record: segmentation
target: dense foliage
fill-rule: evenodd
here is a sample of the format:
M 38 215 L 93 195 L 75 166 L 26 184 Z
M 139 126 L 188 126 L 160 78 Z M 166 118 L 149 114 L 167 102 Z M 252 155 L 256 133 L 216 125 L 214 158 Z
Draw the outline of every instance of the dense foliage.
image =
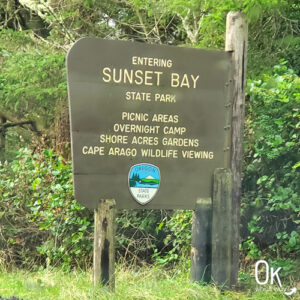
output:
M 64 72 L 65 60 L 65 54 L 57 52 L 42 52 L 38 49 L 22 49 L 18 51 L 12 50 L 6 48 L 0 49 L 2 58 L 2 70 L 0 74 L 0 97 L 2 100 L 0 104 L 0 109 L 8 112 L 18 119 L 34 119 L 43 127 L 49 128 L 54 121 L 57 102 L 61 99 L 66 98 L 66 81 Z M 15 34 L 10 30 L 0 34 L 0 39 L 10 39 L 15 37 Z M 26 43 L 26 34 L 24 38 Z
M 93 235 L 93 213 L 77 203 L 73 196 L 72 167 L 70 162 L 57 155 L 51 150 L 45 150 L 39 154 L 33 153 L 25 148 L 20 150 L 16 159 L 0 166 L 0 264 L 30 268 L 40 266 L 54 266 L 61 265 L 65 269 L 76 267 L 88 268 L 92 261 Z M 156 211 L 145 211 L 141 210 L 131 211 L 124 210 L 119 212 L 116 221 L 118 225 L 116 244 L 118 258 L 127 264 L 140 264 L 144 261 L 152 262 L 151 255 L 159 252 L 163 248 L 168 247 L 168 243 L 159 242 L 166 237 L 168 229 L 157 231 L 157 222 L 162 219 L 166 220 L 171 218 L 167 213 Z
M 1 174 L 0 181 L 0 204 L 1 210 L 0 221 L 1 231 L 0 242 L 1 256 L 6 264 L 30 267 L 37 265 L 51 265 L 59 263 L 66 267 L 76 264 L 81 267 L 91 256 L 91 249 L 92 229 L 89 212 L 79 205 L 73 197 L 72 175 L 70 163 L 64 163 L 61 157 L 56 157 L 53 151 L 46 150 L 40 155 L 32 154 L 26 149 L 21 149 L 16 160 L 8 164 L 4 164 L 0 170 Z
M 243 245 L 250 257 L 258 259 L 262 257 L 262 252 L 266 252 L 275 259 L 276 258 L 287 269 L 292 268 L 300 253 L 300 223 L 299 219 L 300 207 L 300 97 L 299 89 L 300 85 L 300 79 L 292 70 L 287 68 L 286 62 L 282 61 L 279 65 L 274 66 L 272 74 L 266 74 L 259 79 L 248 82 L 248 91 L 250 98 L 248 105 L 248 114 L 245 140 L 246 152 L 245 162 L 244 186 L 243 215 L 248 226 L 248 239 Z
M 59 148 L 65 148 L 65 143 L 69 141 L 69 128 L 67 102 L 67 87 L 65 69 L 65 53 L 57 50 L 51 49 L 41 43 L 30 31 L 22 32 L 16 32 L 9 29 L 4 31 L 0 31 L 0 59 L 2 70 L 0 74 L 0 110 L 1 114 L 8 122 L 16 124 L 23 122 L 32 122 L 32 126 L 18 126 L 10 128 L 6 130 L 6 159 L 11 159 L 17 152 L 20 147 L 27 147 L 29 144 L 37 146 L 34 141 L 37 139 L 41 141 L 41 137 L 43 134 L 43 139 L 48 147 L 55 147 L 58 152 L 62 153 Z

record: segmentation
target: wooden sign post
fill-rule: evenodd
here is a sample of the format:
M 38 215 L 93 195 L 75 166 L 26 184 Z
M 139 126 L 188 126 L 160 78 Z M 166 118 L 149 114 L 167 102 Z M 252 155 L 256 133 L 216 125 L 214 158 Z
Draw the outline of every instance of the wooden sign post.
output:
M 241 143 L 244 106 L 243 102 L 245 82 L 246 56 L 246 21 L 243 15 L 229 12 L 227 23 L 226 51 L 205 50 L 157 45 L 125 41 L 104 40 L 97 38 L 82 38 L 73 45 L 67 56 L 68 88 L 70 108 L 73 173 L 75 196 L 79 203 L 95 211 L 94 270 L 94 284 L 102 283 L 114 289 L 114 221 L 116 209 L 195 209 L 193 219 L 191 276 L 193 281 L 209 281 L 212 275 L 218 284 L 235 285 L 237 279 L 238 263 L 240 189 L 242 148 Z M 99 201 L 99 196 L 103 199 L 116 199 Z M 226 227 L 226 239 L 223 231 Z
M 227 14 L 226 31 L 226 43 L 225 50 L 232 52 L 233 80 L 234 83 L 232 112 L 231 143 L 231 152 L 230 167 L 232 174 L 232 203 L 231 207 L 232 211 L 232 231 L 231 254 L 231 267 L 230 286 L 236 286 L 238 278 L 239 262 L 240 223 L 240 208 L 242 173 L 242 165 L 243 147 L 242 143 L 243 139 L 245 105 L 245 98 L 246 78 L 247 56 L 248 30 L 248 25 L 246 15 L 238 12 L 231 12 Z
M 229 12 L 227 16 L 226 29 L 226 43 L 225 50 L 232 54 L 232 71 L 233 89 L 231 102 L 226 105 L 232 109 L 232 120 L 230 126 L 231 131 L 230 154 L 230 164 L 228 169 L 216 169 L 214 174 L 213 185 L 212 205 L 210 206 L 208 201 L 202 201 L 198 202 L 193 217 L 191 259 L 191 279 L 194 281 L 201 281 L 209 282 L 212 278 L 219 286 L 233 287 L 237 285 L 239 264 L 240 218 L 241 180 L 242 154 L 242 144 L 244 117 L 246 76 L 247 54 L 248 25 L 246 16 L 238 12 Z M 207 219 L 207 215 L 211 215 L 210 210 L 212 210 L 212 219 Z M 211 231 L 208 227 L 208 223 L 212 226 Z M 211 237 L 208 235 L 212 231 Z
M 211 279 L 211 242 L 212 238 L 211 234 L 212 222 L 212 198 L 204 198 L 197 200 L 196 207 L 193 213 L 192 224 L 191 251 L 191 271 L 190 276 L 192 281 L 198 282 L 200 281 L 209 282 Z
M 100 200 L 97 209 L 94 210 L 94 245 L 93 268 L 93 281 L 95 286 L 100 284 L 104 285 L 108 285 L 113 292 L 115 288 L 115 229 L 116 225 L 115 221 L 116 211 L 116 207 L 115 200 L 111 199 L 106 200 Z
M 232 219 L 232 179 L 232 175 L 230 169 L 216 169 L 213 182 L 213 208 L 212 237 L 212 280 L 221 286 L 230 287 L 230 278 L 232 271 Z

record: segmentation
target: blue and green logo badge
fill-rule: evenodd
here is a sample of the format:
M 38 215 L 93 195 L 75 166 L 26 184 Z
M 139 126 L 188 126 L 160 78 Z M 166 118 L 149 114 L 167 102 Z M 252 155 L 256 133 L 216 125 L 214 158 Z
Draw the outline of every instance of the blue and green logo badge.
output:
M 129 188 L 131 193 L 133 197 L 139 204 L 144 205 L 151 201 L 156 194 L 160 185 L 160 173 L 159 168 L 151 164 L 143 163 L 132 166 L 129 172 Z

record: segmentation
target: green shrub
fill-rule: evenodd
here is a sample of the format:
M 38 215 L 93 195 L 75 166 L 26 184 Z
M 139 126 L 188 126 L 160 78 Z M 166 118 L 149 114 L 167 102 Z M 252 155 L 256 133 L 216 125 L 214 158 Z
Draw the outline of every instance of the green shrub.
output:
M 118 211 L 116 220 L 117 224 L 116 242 L 117 258 L 123 261 L 121 262 L 128 265 L 136 264 L 140 265 L 145 263 L 152 263 L 154 259 L 153 255 L 155 251 L 161 251 L 165 246 L 163 241 L 167 234 L 166 230 L 157 230 L 158 226 L 162 221 L 163 219 L 168 218 L 168 212 L 161 210 L 122 210 Z
M 3 28 L 0 32 L 0 63 L 1 67 L 0 78 L 0 111 L 9 123 L 17 123 L 25 121 L 30 121 L 31 125 L 9 127 L 6 131 L 5 146 L 5 159 L 10 160 L 15 158 L 19 148 L 36 146 L 38 143 L 41 148 L 41 138 L 38 132 L 45 135 L 44 140 L 48 145 L 45 147 L 56 148 L 63 147 L 68 138 L 68 125 L 68 117 L 65 117 L 64 113 L 67 100 L 67 87 L 65 67 L 65 53 L 61 51 L 51 48 L 40 40 L 35 37 L 33 31 L 24 31 L 18 32 Z M 63 141 L 61 137 L 62 134 L 66 136 Z M 62 122 L 61 117 L 67 119 Z M 61 146 L 55 146 L 61 142 Z M 36 136 L 39 141 L 35 142 Z M 64 129 L 63 124 L 67 124 Z
M 28 149 L 23 149 L 19 152 L 18 159 L 9 164 L 5 163 L 0 170 L 0 185 L 1 189 L 0 198 L 0 224 L 1 228 L 0 243 L 0 250 L 5 255 L 7 263 L 27 267 L 40 264 L 49 265 L 62 264 L 63 268 L 68 269 L 73 266 L 84 266 L 91 261 L 93 225 L 91 221 L 91 213 L 83 207 L 79 205 L 73 197 L 72 173 L 71 164 L 58 157 L 50 150 L 45 150 L 41 155 L 31 154 Z
M 93 213 L 77 203 L 73 196 L 72 168 L 71 163 L 58 156 L 51 150 L 45 150 L 40 154 L 31 154 L 28 149 L 20 149 L 17 159 L 0 167 L 0 256 L 6 265 L 15 265 L 28 268 L 35 265 L 39 266 L 60 265 L 65 269 L 69 269 L 73 267 L 90 267 L 92 260 L 93 236 Z M 155 248 L 159 251 L 165 246 L 162 241 L 166 235 L 165 230 L 157 231 L 157 226 L 166 216 L 165 211 L 133 210 L 119 210 L 117 217 L 117 232 L 116 241 L 117 259 L 122 259 L 130 264 L 134 263 L 153 262 L 152 256 Z
M 158 264 L 165 266 L 171 265 L 176 263 L 180 263 L 184 267 L 189 267 L 190 265 L 191 234 L 192 216 L 192 210 L 177 210 L 170 216 L 165 217 L 165 219 L 161 222 L 157 228 L 158 231 L 162 231 L 165 233 L 165 237 L 163 240 L 163 247 L 160 249 L 156 248 L 153 256 Z
M 15 119 L 28 119 L 35 120 L 41 128 L 49 128 L 53 124 L 56 108 L 61 100 L 67 98 L 67 85 L 65 75 L 65 53 L 61 53 L 57 51 L 50 51 L 37 45 L 33 48 L 29 32 L 25 33 L 14 32 L 11 30 L 4 30 L 4 32 L 0 32 L 0 43 L 5 45 L 0 47 L 0 59 L 2 71 L 0 74 L 0 108 L 5 112 L 12 114 Z M 13 40 L 9 43 L 22 43 L 21 49 L 15 50 L 7 41 L 9 38 Z
M 287 67 L 284 60 L 279 65 L 275 66 L 271 75 L 264 75 L 261 79 L 248 82 L 248 92 L 250 99 L 248 106 L 248 117 L 246 121 L 245 142 L 247 149 L 245 155 L 246 162 L 243 185 L 244 193 L 242 206 L 243 224 L 248 223 L 248 228 L 244 228 L 243 233 L 246 240 L 243 244 L 243 248 L 248 252 L 249 257 L 257 259 L 263 255 L 272 257 L 278 264 L 286 269 L 286 275 L 293 273 L 297 270 L 291 267 L 299 255 L 300 247 L 299 231 L 300 193 L 300 165 L 299 161 L 300 137 L 300 95 L 299 91 L 300 83 L 299 77 Z

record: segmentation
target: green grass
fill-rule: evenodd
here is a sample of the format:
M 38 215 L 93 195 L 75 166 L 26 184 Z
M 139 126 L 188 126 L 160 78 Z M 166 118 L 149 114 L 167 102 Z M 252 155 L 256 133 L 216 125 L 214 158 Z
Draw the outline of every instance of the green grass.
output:
M 157 268 L 143 268 L 137 271 L 130 269 L 119 269 L 116 273 L 116 290 L 114 294 L 107 289 L 99 287 L 95 288 L 92 285 L 92 271 L 88 272 L 79 271 L 67 273 L 57 269 L 48 269 L 36 272 L 29 272 L 17 270 L 11 272 L 3 271 L 0 272 L 0 296 L 8 298 L 12 296 L 16 296 L 25 300 L 46 300 L 57 299 L 70 300 L 78 299 L 82 300 L 105 299 L 113 300 L 116 299 L 124 300 L 129 299 L 140 300 L 145 299 L 149 300 L 168 299 L 176 300 L 195 299 L 211 300 L 220 299 L 249 299 L 268 300 L 287 299 L 282 292 L 266 291 L 259 291 L 252 293 L 228 291 L 222 294 L 214 285 L 201 285 L 189 282 L 188 274 L 173 274 Z M 295 297 L 289 299 L 298 299 Z

